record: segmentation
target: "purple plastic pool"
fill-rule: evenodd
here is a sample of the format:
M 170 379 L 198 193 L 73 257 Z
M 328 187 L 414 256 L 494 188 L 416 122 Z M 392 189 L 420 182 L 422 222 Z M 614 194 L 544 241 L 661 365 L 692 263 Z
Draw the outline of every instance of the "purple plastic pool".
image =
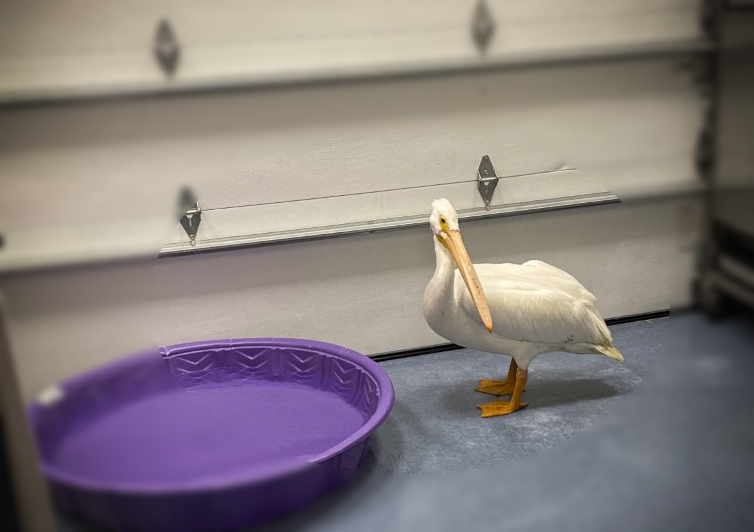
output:
M 41 454 L 42 466 L 58 503 L 70 515 L 112 530 L 138 532 L 178 530 L 188 532 L 237 530 L 298 509 L 346 482 L 351 477 L 368 448 L 369 436 L 388 414 L 395 396 L 387 374 L 369 358 L 342 347 L 317 341 L 288 339 L 242 339 L 183 344 L 128 358 L 70 380 L 30 406 L 30 415 Z

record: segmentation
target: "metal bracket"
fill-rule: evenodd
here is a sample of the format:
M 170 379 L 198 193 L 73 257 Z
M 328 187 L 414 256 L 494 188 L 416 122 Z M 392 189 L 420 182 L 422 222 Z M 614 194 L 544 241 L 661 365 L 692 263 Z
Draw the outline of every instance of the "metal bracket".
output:
M 485 204 L 485 209 L 490 211 L 490 206 L 493 195 L 499 179 L 496 175 L 495 170 L 488 155 L 482 157 L 477 174 L 477 188 Z
M 705 122 L 700 132 L 698 137 L 694 155 L 695 166 L 700 177 L 708 183 L 712 183 L 716 160 L 716 154 L 714 136 L 714 127 L 711 123 L 713 119 L 713 112 L 710 110 L 705 113 Z
M 706 182 L 711 184 L 714 178 L 717 152 L 715 138 L 717 133 L 716 129 L 719 97 L 718 69 L 719 63 L 719 54 L 709 54 L 698 58 L 694 58 L 691 64 L 692 78 L 704 99 L 704 111 L 702 127 L 698 137 L 694 156 L 697 172 Z M 701 17 L 701 23 L 707 37 L 718 49 L 720 44 L 721 34 L 721 22 L 724 6 L 720 0 L 704 0 L 702 4 Z
M 196 245 L 196 237 L 201 221 L 201 209 L 193 194 L 190 189 L 184 188 L 181 192 L 179 200 L 179 208 L 182 212 L 188 205 L 189 207 L 180 219 L 180 223 L 189 238 L 191 247 Z
M 164 73 L 170 76 L 174 73 L 177 67 L 180 56 L 180 46 L 178 42 L 173 29 L 167 20 L 161 20 L 158 25 L 154 39 L 154 54 Z
M 703 0 L 701 4 L 700 13 L 700 25 L 705 35 L 711 40 L 717 40 L 720 34 L 721 10 L 726 8 L 725 3 L 720 0 Z
M 482 53 L 486 52 L 489 44 L 494 34 L 496 27 L 495 21 L 485 0 L 480 0 L 475 9 L 472 21 L 472 34 L 478 50 Z

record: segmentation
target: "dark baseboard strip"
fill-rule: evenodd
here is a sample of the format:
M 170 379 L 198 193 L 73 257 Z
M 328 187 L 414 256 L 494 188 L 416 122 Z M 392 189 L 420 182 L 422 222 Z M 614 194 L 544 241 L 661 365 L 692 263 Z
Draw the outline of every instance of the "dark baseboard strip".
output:
M 450 343 L 446 343 L 418 348 L 382 353 L 370 356 L 371 359 L 378 362 L 397 359 L 436 353 L 458 349 L 462 349 L 462 347 L 456 344 Z
M 389 352 L 377 354 L 370 357 L 374 361 L 378 362 L 411 357 L 460 349 L 463 349 L 459 345 L 451 343 L 446 343 L 418 348 Z M 654 319 L 670 316 L 670 310 L 657 311 L 627 316 L 612 318 L 605 320 L 609 326 Z
M 611 326 L 625 323 L 629 323 L 639 321 L 655 319 L 670 316 L 670 310 L 660 310 L 662 311 L 657 311 L 627 316 L 612 318 L 605 320 L 608 326 Z

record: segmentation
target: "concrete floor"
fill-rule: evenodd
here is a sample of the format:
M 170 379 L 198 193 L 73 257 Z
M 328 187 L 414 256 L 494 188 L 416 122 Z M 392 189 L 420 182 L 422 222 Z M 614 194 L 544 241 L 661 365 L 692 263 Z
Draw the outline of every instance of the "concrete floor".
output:
M 524 399 L 530 407 L 516 415 L 482 420 L 477 404 L 496 400 L 495 397 L 474 392 L 480 378 L 504 379 L 508 369 L 509 357 L 466 349 L 391 361 L 383 363 L 394 384 L 397 399 L 390 417 L 376 434 L 372 447 L 375 470 L 414 474 L 444 473 L 490 466 L 546 449 L 586 429 L 617 405 L 634 390 L 656 356 L 665 336 L 667 322 L 665 318 L 619 325 L 612 328 L 617 345 L 625 351 L 626 362 L 622 364 L 601 355 L 582 356 L 562 353 L 542 355 L 532 363 Z
M 505 374 L 507 359 L 465 350 L 387 362 L 385 366 L 394 381 L 398 401 L 390 419 L 376 434 L 372 454 L 359 479 L 349 488 L 301 514 L 264 527 L 265 531 L 445 530 L 538 531 L 733 531 L 754 529 L 754 417 L 751 410 L 754 403 L 754 332 L 751 317 L 735 317 L 721 324 L 711 324 L 697 314 L 684 314 L 656 320 L 613 326 L 614 338 L 626 357 L 624 366 L 604 357 L 561 355 L 542 356 L 532 365 L 527 397 L 531 407 L 515 416 L 482 420 L 474 405 L 487 397 L 473 392 L 475 378 Z
M 622 364 L 601 356 L 543 355 L 532 364 L 525 398 L 531 405 L 522 412 L 499 418 L 481 419 L 476 404 L 493 398 L 473 391 L 477 378 L 504 377 L 509 358 L 464 349 L 383 363 L 393 380 L 397 399 L 391 416 L 375 435 L 371 451 L 356 480 L 345 489 L 301 513 L 260 528 L 266 532 L 297 531 L 456 531 L 460 530 L 601 532 L 609 530 L 661 531 L 754 530 L 754 510 L 750 502 L 754 493 L 754 360 L 751 318 L 737 317 L 715 326 L 694 313 L 614 326 L 612 332 L 627 361 Z M 81 530 L 62 521 L 61 531 Z

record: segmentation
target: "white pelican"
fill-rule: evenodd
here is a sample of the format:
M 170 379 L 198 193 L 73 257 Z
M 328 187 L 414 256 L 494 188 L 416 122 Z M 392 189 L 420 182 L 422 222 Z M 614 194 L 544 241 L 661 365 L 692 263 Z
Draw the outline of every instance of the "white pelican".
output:
M 483 417 L 509 414 L 527 406 L 520 398 L 526 384 L 529 364 L 537 354 L 559 351 L 581 354 L 602 354 L 618 361 L 624 360 L 622 354 L 614 347 L 611 333 L 595 306 L 596 298 L 571 275 L 549 264 L 535 260 L 520 264 L 472 264 L 461 238 L 457 213 L 447 199 L 437 199 L 432 204 L 432 213 L 429 220 L 434 237 L 436 269 L 424 292 L 423 309 L 426 321 L 435 332 L 454 343 L 469 348 L 494 353 L 507 354 L 512 357 L 507 377 L 504 381 L 482 379 L 476 391 L 498 396 L 512 394 L 510 401 L 501 400 L 479 405 Z

